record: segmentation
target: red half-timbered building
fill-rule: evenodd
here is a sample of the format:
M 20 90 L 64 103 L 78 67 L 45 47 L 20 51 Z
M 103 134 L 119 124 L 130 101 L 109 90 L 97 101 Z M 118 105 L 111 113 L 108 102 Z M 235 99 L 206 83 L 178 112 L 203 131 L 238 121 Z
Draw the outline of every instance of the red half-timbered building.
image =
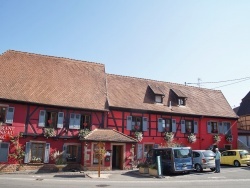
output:
M 136 148 L 137 160 L 144 160 L 148 150 L 154 147 L 162 147 L 174 145 L 190 146 L 193 149 L 212 149 L 216 147 L 223 149 L 237 148 L 237 116 L 228 103 L 221 91 L 200 88 L 171 83 L 152 80 L 130 77 L 107 74 L 109 110 L 107 127 L 115 129 L 129 136 L 135 136 L 142 133 L 142 137 Z M 173 136 L 173 140 L 168 141 L 168 135 Z M 227 139 L 229 136 L 235 139 Z M 219 137 L 220 141 L 215 140 Z
M 194 149 L 207 149 L 216 145 L 220 148 L 237 148 L 237 116 L 231 108 L 222 93 L 219 91 L 145 79 L 106 74 L 104 65 L 96 63 L 36 54 L 15 51 L 11 50 L 3 53 L 0 57 L 0 171 L 7 171 L 14 170 L 22 164 L 22 169 L 37 168 L 48 170 L 56 170 L 54 155 L 58 154 L 66 165 L 65 169 L 73 169 L 71 168 L 94 170 L 98 170 L 98 160 L 95 151 L 101 142 L 105 149 L 105 157 L 101 164 L 101 168 L 109 170 L 116 169 L 132 169 L 134 159 L 143 160 L 147 151 L 153 147 L 161 147 L 172 144 L 190 146 Z M 166 133 L 173 137 L 172 142 L 166 140 Z M 213 138 L 219 134 L 221 142 L 215 142 Z M 234 139 L 230 141 L 226 140 L 226 135 L 232 135 Z M 193 140 L 187 142 L 191 134 Z

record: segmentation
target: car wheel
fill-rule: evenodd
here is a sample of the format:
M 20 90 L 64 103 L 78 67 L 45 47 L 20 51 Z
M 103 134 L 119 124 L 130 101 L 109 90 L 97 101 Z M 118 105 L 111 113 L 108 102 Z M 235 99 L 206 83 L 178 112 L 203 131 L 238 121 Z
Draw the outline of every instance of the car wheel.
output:
M 240 167 L 241 166 L 240 162 L 236 160 L 235 162 L 234 160 L 234 166 L 236 167 Z
M 211 171 L 215 171 L 215 168 L 210 168 Z
M 196 171 L 198 172 L 202 172 L 203 170 L 200 164 L 196 164 L 195 167 Z

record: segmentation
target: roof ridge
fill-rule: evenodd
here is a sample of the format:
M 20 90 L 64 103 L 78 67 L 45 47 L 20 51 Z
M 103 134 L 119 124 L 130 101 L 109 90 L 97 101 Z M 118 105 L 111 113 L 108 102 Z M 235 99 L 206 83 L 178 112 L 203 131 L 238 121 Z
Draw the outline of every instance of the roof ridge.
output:
M 128 138 L 132 139 L 136 141 L 138 141 L 138 140 L 132 137 L 125 134 L 114 129 L 111 130 L 116 131 L 114 132 L 118 133 Z
M 161 83 L 167 83 L 175 85 L 177 85 L 185 87 L 189 87 L 203 90 L 216 91 L 220 91 L 222 90 L 217 90 L 206 88 L 202 88 L 194 86 L 186 85 L 178 83 L 164 81 L 156 80 L 145 78 L 136 77 L 132 76 L 127 76 L 115 74 L 106 73 L 107 75 L 123 77 L 128 78 L 130 78 L 144 80 L 153 81 Z
M 72 61 L 76 61 L 80 63 L 81 62 L 94 64 L 100 66 L 104 66 L 104 64 L 103 63 L 99 63 L 95 62 L 82 60 L 70 58 L 64 57 L 55 56 L 42 54 L 36 53 L 26 52 L 14 50 L 8 50 L 3 53 L 1 54 L 3 55 L 8 53 L 9 52 L 19 53 L 22 54 L 36 56 L 41 56 L 49 58 L 58 59 L 62 59 Z

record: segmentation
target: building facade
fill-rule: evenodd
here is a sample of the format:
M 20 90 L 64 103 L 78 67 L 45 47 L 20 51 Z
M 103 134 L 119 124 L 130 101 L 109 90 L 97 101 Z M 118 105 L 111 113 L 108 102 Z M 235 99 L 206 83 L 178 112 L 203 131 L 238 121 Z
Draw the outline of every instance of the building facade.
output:
M 15 170 L 22 164 L 22 168 L 42 168 L 56 170 L 55 164 L 59 161 L 65 165 L 65 170 L 75 168 L 80 169 L 97 170 L 100 164 L 102 169 L 110 170 L 115 169 L 132 169 L 136 161 L 143 161 L 149 149 L 155 147 L 164 147 L 173 145 L 190 146 L 194 149 L 206 149 L 215 147 L 224 148 L 237 148 L 237 139 L 227 139 L 228 137 L 237 138 L 237 116 L 231 108 L 223 95 L 220 91 L 206 89 L 159 81 L 107 74 L 103 64 L 15 51 L 4 52 L 0 57 L 0 170 L 4 171 Z M 100 152 L 101 150 L 103 160 L 99 163 Z

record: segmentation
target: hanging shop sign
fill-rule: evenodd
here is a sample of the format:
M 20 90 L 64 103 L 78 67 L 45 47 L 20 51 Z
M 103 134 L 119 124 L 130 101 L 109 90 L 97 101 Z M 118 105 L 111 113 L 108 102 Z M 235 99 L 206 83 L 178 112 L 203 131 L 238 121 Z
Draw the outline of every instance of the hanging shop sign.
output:
M 12 136 L 14 135 L 14 127 L 6 126 L 1 126 L 0 129 L 0 139 L 3 140 L 7 140 Z

